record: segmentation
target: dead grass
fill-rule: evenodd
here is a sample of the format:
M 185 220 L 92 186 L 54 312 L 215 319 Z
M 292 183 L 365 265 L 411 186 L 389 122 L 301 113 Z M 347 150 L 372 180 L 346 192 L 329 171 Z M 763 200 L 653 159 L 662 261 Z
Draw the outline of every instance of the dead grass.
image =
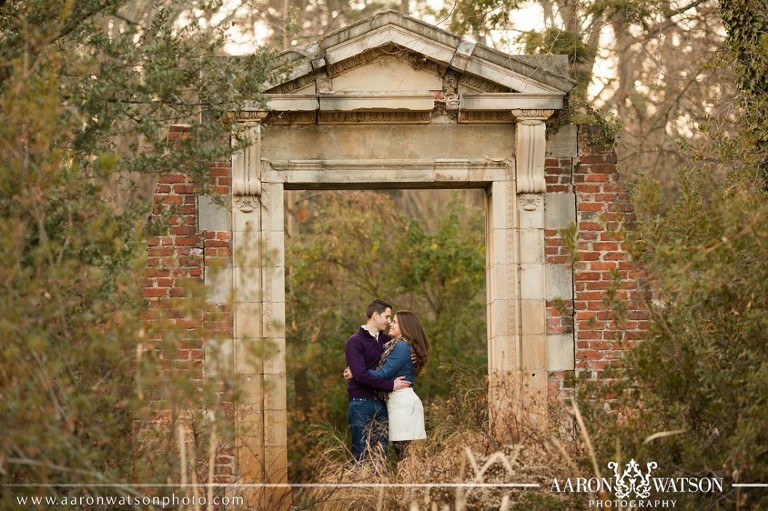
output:
M 509 420 L 501 434 L 491 435 L 483 392 L 475 392 L 469 401 L 465 395 L 432 404 L 427 410 L 428 439 L 411 443 L 407 457 L 398 463 L 394 459 L 370 461 L 360 466 L 354 465 L 343 437 L 328 431 L 319 432 L 323 447 L 305 462 L 314 475 L 313 482 L 337 485 L 333 487 L 303 488 L 294 492 L 293 509 L 319 511 L 360 510 L 457 511 L 495 509 L 510 510 L 517 509 L 568 510 L 581 508 L 581 503 L 568 501 L 568 494 L 551 494 L 549 490 L 554 477 L 562 479 L 588 475 L 590 467 L 586 436 L 580 434 L 573 410 L 565 405 L 552 410 L 546 430 L 532 428 L 524 416 Z M 499 487 L 448 487 L 439 485 L 460 483 L 493 485 L 512 484 L 539 484 L 539 489 Z M 365 485 L 392 485 L 386 487 Z M 500 437 L 508 440 L 499 442 Z

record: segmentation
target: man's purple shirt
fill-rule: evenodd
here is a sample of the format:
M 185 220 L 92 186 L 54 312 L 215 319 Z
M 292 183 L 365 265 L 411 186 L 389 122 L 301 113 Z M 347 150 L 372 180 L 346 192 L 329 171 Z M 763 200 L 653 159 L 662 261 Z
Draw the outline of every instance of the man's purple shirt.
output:
M 383 346 L 391 338 L 381 331 L 376 339 L 364 328 L 360 327 L 358 331 L 347 340 L 345 351 L 347 364 L 352 372 L 353 378 L 347 382 L 347 388 L 350 399 L 357 398 L 377 398 L 376 390 L 392 391 L 394 387 L 394 382 L 371 375 L 368 371 L 377 367 L 384 350 Z

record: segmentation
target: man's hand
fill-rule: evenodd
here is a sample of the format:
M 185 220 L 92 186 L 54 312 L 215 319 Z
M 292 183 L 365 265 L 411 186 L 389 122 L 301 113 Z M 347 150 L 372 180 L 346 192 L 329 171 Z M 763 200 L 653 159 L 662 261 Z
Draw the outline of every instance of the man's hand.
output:
M 343 374 L 344 379 L 347 381 L 352 380 L 353 378 L 353 376 L 349 367 L 347 366 L 344 371 Z
M 410 387 L 412 383 L 406 380 L 405 381 L 405 376 L 400 376 L 394 380 L 394 386 L 393 391 L 394 391 Z

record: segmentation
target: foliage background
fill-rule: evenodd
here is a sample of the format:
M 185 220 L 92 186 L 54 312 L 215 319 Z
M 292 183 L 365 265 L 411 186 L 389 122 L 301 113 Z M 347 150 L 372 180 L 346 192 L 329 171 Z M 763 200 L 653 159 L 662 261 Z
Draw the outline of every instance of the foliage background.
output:
M 209 410 L 224 423 L 220 408 L 212 397 L 218 382 L 196 385 L 193 367 L 170 368 L 178 337 L 170 332 L 164 342 L 154 341 L 143 323 L 145 305 L 140 288 L 145 269 L 146 235 L 168 229 L 164 222 L 147 223 L 151 205 L 140 200 L 132 180 L 185 168 L 197 176 L 204 189 L 202 160 L 226 159 L 233 149 L 227 142 L 231 128 L 220 122 L 202 122 L 203 116 L 215 119 L 257 94 L 266 78 L 267 52 L 234 61 L 220 60 L 225 32 L 205 22 L 218 8 L 215 2 L 197 3 L 198 22 L 178 23 L 188 4 L 174 1 L 149 3 L 100 0 L 61 2 L 11 0 L 0 3 L 0 252 L 0 334 L 0 509 L 19 509 L 14 498 L 28 494 L 64 497 L 105 494 L 134 495 L 137 490 L 122 483 L 179 481 L 193 472 L 192 465 L 182 466 L 177 439 L 177 422 L 184 409 L 202 453 L 214 427 L 188 410 Z M 188 123 L 195 140 L 171 146 L 165 137 L 170 123 Z M 191 288 L 187 308 L 179 307 L 183 319 L 203 307 Z M 7 488 L 10 483 L 48 485 L 41 488 Z M 116 483 L 116 488 L 89 487 L 93 483 Z M 159 418 L 150 429 L 138 425 Z
M 455 383 L 454 374 L 457 366 L 467 366 L 474 373 L 487 367 L 485 311 L 485 224 L 483 211 L 456 191 L 441 213 L 433 212 L 438 221 L 432 230 L 426 229 L 423 222 L 405 215 L 397 205 L 399 192 L 362 192 L 322 192 L 306 198 L 299 234 L 291 237 L 287 244 L 286 265 L 288 269 L 286 327 L 288 358 L 289 443 L 297 448 L 290 450 L 292 475 L 305 478 L 303 460 L 318 449 L 319 441 L 309 434 L 323 424 L 343 437 L 347 423 L 347 392 L 340 375 L 344 368 L 344 346 L 348 338 L 366 321 L 365 306 L 376 296 L 393 304 L 394 311 L 405 309 L 417 312 L 431 341 L 428 369 L 417 381 L 417 392 L 424 403 L 447 398 Z

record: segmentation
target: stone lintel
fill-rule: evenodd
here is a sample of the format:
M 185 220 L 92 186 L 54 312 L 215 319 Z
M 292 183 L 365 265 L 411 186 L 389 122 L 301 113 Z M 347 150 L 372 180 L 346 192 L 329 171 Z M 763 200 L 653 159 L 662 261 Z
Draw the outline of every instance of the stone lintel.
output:
M 558 93 L 543 93 L 539 94 L 523 93 L 491 93 L 487 94 L 463 94 L 460 99 L 460 110 L 480 110 L 484 111 L 499 110 L 551 110 L 563 108 L 563 95 Z
M 388 185 L 402 187 L 409 184 L 424 186 L 430 185 L 457 186 L 481 186 L 492 182 L 507 181 L 509 161 L 503 160 L 435 159 L 428 160 L 388 159 L 386 160 L 282 160 L 269 162 L 263 177 L 265 183 L 280 182 L 289 185 L 321 185 L 326 182 L 336 185 L 365 185 L 380 188 Z
M 432 93 L 421 91 L 399 91 L 395 93 L 390 92 L 376 93 L 337 93 L 318 96 L 319 110 L 324 111 L 384 110 L 432 111 L 434 107 L 434 97 Z

